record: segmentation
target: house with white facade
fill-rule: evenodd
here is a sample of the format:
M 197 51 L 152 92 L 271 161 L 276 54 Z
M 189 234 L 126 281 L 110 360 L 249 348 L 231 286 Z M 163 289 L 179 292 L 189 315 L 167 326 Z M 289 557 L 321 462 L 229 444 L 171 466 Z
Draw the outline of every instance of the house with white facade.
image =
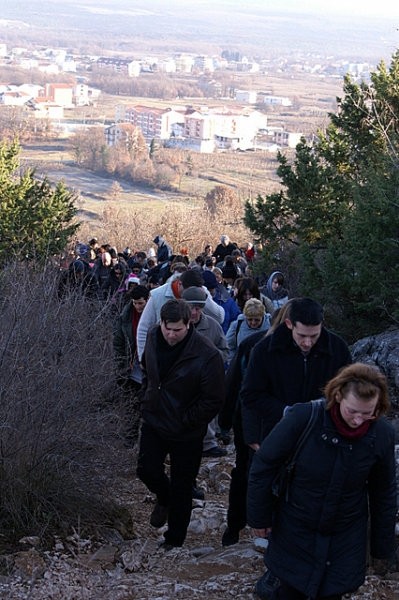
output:
M 58 121 L 64 119 L 64 108 L 56 103 L 49 101 L 45 98 L 39 98 L 35 98 L 29 101 L 28 106 L 33 110 L 33 114 L 36 119 L 46 119 L 54 121 Z
M 194 58 L 192 55 L 179 53 L 172 55 L 176 65 L 176 71 L 184 73 L 191 73 L 194 66 Z
M 86 106 L 90 104 L 89 89 L 89 85 L 82 83 L 78 83 L 73 89 L 73 101 L 76 106 Z
M 274 137 L 274 142 L 280 146 L 290 147 L 294 149 L 300 141 L 300 140 L 304 133 L 296 132 L 291 132 L 283 130 L 276 133 Z
M 163 109 L 139 105 L 124 109 L 124 115 L 121 120 L 128 122 L 140 128 L 146 140 L 158 139 L 165 140 L 170 138 L 172 131 L 176 124 L 184 124 L 184 114 L 169 108 Z M 118 113 L 120 119 L 122 115 L 120 109 Z
M 96 60 L 95 65 L 99 70 L 106 71 L 112 71 L 116 73 L 125 74 L 130 77 L 138 77 L 140 73 L 141 69 L 141 65 L 139 61 L 135 60 L 118 58 L 110 57 L 101 57 Z
M 263 98 L 263 103 L 269 105 L 274 105 L 279 106 L 288 107 L 292 106 L 292 101 L 287 97 L 269 95 L 265 95 Z
M 254 90 L 236 90 L 235 95 L 235 100 L 238 102 L 245 104 L 256 104 L 257 100 L 257 92 Z
M 49 101 L 65 108 L 73 107 L 74 105 L 73 101 L 74 89 L 74 84 L 52 83 L 47 83 L 45 86 L 45 95 L 48 100 Z
M 130 138 L 136 129 L 131 123 L 115 123 L 105 128 L 104 132 L 107 145 L 110 146 L 114 146 L 118 144 L 125 143 L 127 144 Z
M 203 112 L 199 110 L 186 114 L 184 121 L 184 136 L 185 140 L 195 140 L 198 146 L 198 141 L 207 142 L 201 145 L 200 151 L 211 152 L 217 149 L 241 149 L 243 150 L 254 147 L 255 139 L 259 129 L 266 127 L 267 123 L 267 117 L 258 111 L 248 110 L 234 112 L 221 109 L 204 110 Z
M 5 91 L 0 94 L 0 104 L 8 106 L 20 107 L 26 105 L 28 101 L 32 98 L 32 95 L 22 91 Z

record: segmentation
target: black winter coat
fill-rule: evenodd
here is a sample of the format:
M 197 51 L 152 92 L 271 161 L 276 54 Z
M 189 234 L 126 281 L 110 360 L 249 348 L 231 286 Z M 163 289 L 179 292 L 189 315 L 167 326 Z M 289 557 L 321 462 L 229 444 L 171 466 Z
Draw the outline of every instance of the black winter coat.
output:
M 302 353 L 299 347 L 294 343 L 291 330 L 282 323 L 271 336 L 266 336 L 252 348 L 240 395 L 242 406 L 242 414 L 244 439 L 247 444 L 260 443 L 280 419 L 286 406 L 319 398 L 325 385 L 337 372 L 342 367 L 352 362 L 350 352 L 346 343 L 339 337 L 323 327 L 319 338 L 306 357 Z
M 225 380 L 223 359 L 215 346 L 202 335 L 193 330 L 189 339 L 183 350 L 165 377 L 160 379 L 157 361 L 157 332 L 160 326 L 156 325 L 148 333 L 143 359 L 145 370 L 144 384 L 145 390 L 142 403 L 142 412 L 143 420 L 157 431 L 159 435 L 167 439 L 181 441 L 204 437 L 208 424 L 216 415 L 222 406 L 225 395 Z
M 395 479 L 394 434 L 392 426 L 383 418 L 372 423 L 367 433 L 361 439 L 347 440 L 338 433 L 328 411 L 322 410 L 297 460 L 288 500 L 280 499 L 273 513 L 272 482 L 281 465 L 293 452 L 297 441 L 309 418 L 311 406 L 307 403 L 293 406 L 264 441 L 253 459 L 249 477 L 248 498 L 248 524 L 255 528 L 273 527 L 264 561 L 274 574 L 296 589 L 313 598 L 352 592 L 363 583 L 366 571 L 367 539 L 368 520 L 370 516 L 370 550 L 373 557 L 383 559 L 393 555 L 395 544 L 396 483 Z

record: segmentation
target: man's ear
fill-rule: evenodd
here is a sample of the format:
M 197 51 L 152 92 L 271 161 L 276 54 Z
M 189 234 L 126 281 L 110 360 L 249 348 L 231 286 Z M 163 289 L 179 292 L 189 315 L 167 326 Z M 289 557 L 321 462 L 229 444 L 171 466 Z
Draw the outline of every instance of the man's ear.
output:
M 285 318 L 285 322 L 284 320 L 286 326 L 291 330 L 292 330 L 294 326 L 291 320 L 287 318 L 286 320 Z

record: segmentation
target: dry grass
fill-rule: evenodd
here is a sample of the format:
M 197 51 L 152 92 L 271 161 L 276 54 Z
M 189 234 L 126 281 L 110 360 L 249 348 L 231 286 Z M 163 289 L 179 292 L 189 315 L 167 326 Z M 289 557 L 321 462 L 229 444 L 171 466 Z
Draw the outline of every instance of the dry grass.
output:
M 194 166 L 192 176 L 183 176 L 174 191 L 160 192 L 122 182 L 123 193 L 112 204 L 117 210 L 142 211 L 154 217 L 162 215 L 166 205 L 177 202 L 184 206 L 191 205 L 200 206 L 207 194 L 218 184 L 231 186 L 242 201 L 278 191 L 281 187 L 276 174 L 277 161 L 275 156 L 264 151 L 242 153 L 216 153 L 209 155 L 190 153 Z M 327 123 L 327 112 L 335 109 L 335 98 L 342 91 L 342 82 L 338 79 L 324 79 L 299 73 L 289 80 L 283 73 L 279 75 L 261 75 L 253 76 L 234 74 L 234 79 L 237 90 L 249 81 L 253 89 L 277 95 L 288 96 L 295 99 L 293 108 L 274 107 L 268 110 L 268 120 L 271 125 L 282 125 L 294 131 L 301 131 L 308 135 Z M 66 183 L 80 195 L 79 218 L 94 229 L 101 227 L 102 213 L 106 210 L 113 179 L 99 177 L 82 169 L 74 169 L 68 139 L 60 139 L 41 145 L 23 147 L 23 156 L 29 165 L 36 166 L 39 173 L 47 173 L 51 180 L 65 179 Z M 96 107 L 82 107 L 77 115 L 85 119 L 114 120 L 116 105 L 143 104 L 156 107 L 174 106 L 183 108 L 190 104 L 194 106 L 204 105 L 237 108 L 237 103 L 230 99 L 178 99 L 169 104 L 162 100 L 136 97 L 132 98 L 102 94 Z M 219 237 L 222 231 L 216 231 L 214 236 Z M 287 154 L 292 156 L 293 150 L 287 150 Z M 71 113 L 70 118 L 76 118 L 76 113 Z M 187 156 L 188 152 L 181 152 L 182 157 Z

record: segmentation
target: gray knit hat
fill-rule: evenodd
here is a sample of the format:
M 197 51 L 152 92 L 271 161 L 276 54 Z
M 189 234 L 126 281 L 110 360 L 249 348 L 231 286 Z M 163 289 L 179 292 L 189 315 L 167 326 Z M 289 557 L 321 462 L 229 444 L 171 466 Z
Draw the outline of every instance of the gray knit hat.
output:
M 207 296 L 205 290 L 200 287 L 193 286 L 184 290 L 182 294 L 182 298 L 188 302 L 189 304 L 203 307 L 205 305 Z

